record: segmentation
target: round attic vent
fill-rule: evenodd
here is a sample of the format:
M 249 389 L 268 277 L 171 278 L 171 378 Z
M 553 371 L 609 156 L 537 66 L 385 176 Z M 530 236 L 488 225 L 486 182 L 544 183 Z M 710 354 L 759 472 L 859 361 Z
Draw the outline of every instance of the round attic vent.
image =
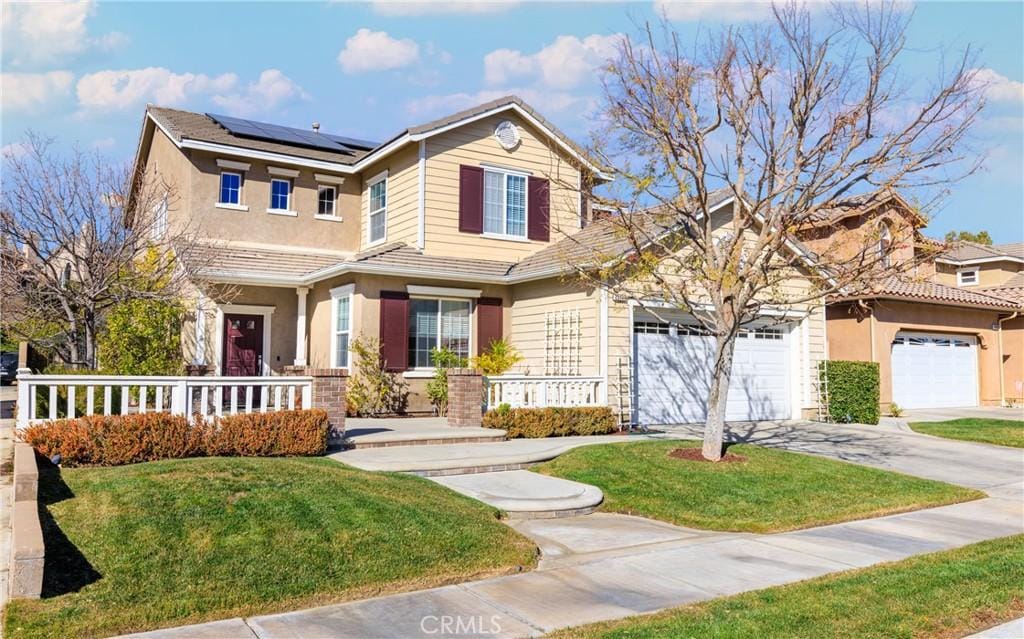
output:
M 495 127 L 495 136 L 500 145 L 506 150 L 510 150 L 516 147 L 520 142 L 520 135 L 517 126 L 513 123 L 507 120 L 503 120 Z

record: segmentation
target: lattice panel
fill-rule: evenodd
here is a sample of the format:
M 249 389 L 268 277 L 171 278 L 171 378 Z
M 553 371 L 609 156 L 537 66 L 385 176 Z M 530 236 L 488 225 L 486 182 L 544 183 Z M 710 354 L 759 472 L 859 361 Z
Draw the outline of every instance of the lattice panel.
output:
M 545 313 L 545 375 L 579 375 L 581 368 L 581 337 L 582 331 L 581 314 L 579 309 L 564 309 Z

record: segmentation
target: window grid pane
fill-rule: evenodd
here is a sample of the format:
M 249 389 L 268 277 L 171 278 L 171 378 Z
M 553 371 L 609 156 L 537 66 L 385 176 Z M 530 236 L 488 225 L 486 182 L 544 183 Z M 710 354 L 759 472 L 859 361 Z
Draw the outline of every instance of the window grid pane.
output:
M 335 207 L 336 193 L 334 187 L 320 187 L 318 198 L 318 214 L 325 216 L 333 216 L 335 212 Z
M 283 180 L 272 180 L 271 187 L 271 199 L 270 208 L 278 210 L 288 210 L 289 202 L 290 182 Z
M 437 346 L 438 332 L 438 300 L 411 300 L 410 306 L 409 337 L 410 364 L 417 368 L 425 368 L 433 366 L 432 356 L 430 351 Z
M 463 358 L 469 358 L 470 322 L 470 305 L 469 301 L 441 300 L 441 328 L 440 341 L 441 347 L 448 348 Z
M 526 180 L 524 176 L 507 175 L 507 205 L 506 234 L 516 236 L 525 236 L 526 232 Z
M 382 211 L 371 215 L 370 220 L 370 242 L 381 240 L 385 237 L 386 217 L 385 213 Z
M 370 186 L 370 210 L 371 212 L 380 210 L 386 207 L 386 180 L 382 180 Z
M 505 232 L 504 215 L 505 202 L 504 174 L 485 170 L 484 177 L 484 232 L 500 234 Z
M 232 173 L 221 173 L 220 203 L 235 204 L 240 204 L 240 175 Z

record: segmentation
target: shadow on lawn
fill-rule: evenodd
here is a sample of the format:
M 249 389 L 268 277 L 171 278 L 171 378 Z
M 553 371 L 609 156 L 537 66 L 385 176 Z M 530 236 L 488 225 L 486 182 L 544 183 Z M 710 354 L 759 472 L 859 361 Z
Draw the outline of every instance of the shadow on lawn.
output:
M 42 591 L 42 598 L 53 597 L 74 592 L 100 579 L 102 574 L 95 570 L 88 560 L 66 536 L 50 513 L 49 506 L 74 497 L 73 493 L 63 480 L 59 468 L 43 457 L 37 456 L 39 471 L 39 514 L 45 545 L 45 558 Z

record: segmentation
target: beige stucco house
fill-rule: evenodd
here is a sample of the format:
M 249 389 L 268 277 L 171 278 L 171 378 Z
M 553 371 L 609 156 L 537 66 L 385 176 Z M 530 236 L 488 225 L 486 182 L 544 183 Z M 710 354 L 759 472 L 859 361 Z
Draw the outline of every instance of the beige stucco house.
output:
M 500 337 L 509 340 L 525 357 L 515 370 L 492 383 L 492 400 L 520 404 L 609 404 L 634 423 L 702 420 L 708 340 L 680 312 L 650 312 L 582 284 L 571 272 L 582 246 L 622 250 L 608 225 L 592 214 L 586 195 L 590 186 L 610 178 L 580 148 L 520 99 L 510 96 L 410 129 L 379 143 L 219 116 L 157 107 L 147 108 L 138 153 L 137 170 L 172 185 L 175 194 L 161 212 L 170 226 L 193 229 L 203 239 L 203 276 L 193 301 L 197 311 L 185 330 L 184 349 L 190 363 L 220 375 L 274 375 L 292 365 L 356 369 L 348 346 L 360 336 L 379 337 L 389 368 L 409 382 L 411 412 L 430 410 L 423 385 L 433 373 L 429 349 L 444 345 L 469 358 Z M 739 345 L 730 419 L 801 417 L 816 411 L 815 367 L 826 355 L 825 312 L 820 306 L 768 316 L 750 325 Z M 713 204 L 725 217 L 733 199 L 723 195 Z M 215 292 L 226 285 L 235 291 L 229 301 L 220 300 Z M 803 286 L 800 272 L 794 271 L 793 286 Z
M 803 241 L 816 252 L 842 250 L 843 245 L 862 246 L 865 235 L 892 244 L 890 260 L 906 265 L 905 274 L 879 282 L 870 293 L 836 300 L 827 307 L 828 354 L 831 359 L 878 362 L 880 371 L 880 399 L 883 409 L 894 403 L 903 408 L 995 406 L 1024 400 L 1024 244 L 994 246 L 960 243 L 950 247 L 922 235 L 927 221 L 896 194 L 886 199 L 836 212 L 827 234 L 808 234 Z

